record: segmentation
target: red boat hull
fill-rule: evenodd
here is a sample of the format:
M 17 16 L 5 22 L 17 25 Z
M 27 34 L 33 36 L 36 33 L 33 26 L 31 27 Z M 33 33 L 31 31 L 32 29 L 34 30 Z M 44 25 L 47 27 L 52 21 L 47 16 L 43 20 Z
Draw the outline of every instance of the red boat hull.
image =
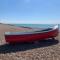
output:
M 31 34 L 17 35 L 5 35 L 5 38 L 6 42 L 12 43 L 23 42 L 29 42 L 41 40 L 45 39 L 50 38 L 56 37 L 58 34 L 58 29 L 53 30 L 48 32 L 41 33 Z

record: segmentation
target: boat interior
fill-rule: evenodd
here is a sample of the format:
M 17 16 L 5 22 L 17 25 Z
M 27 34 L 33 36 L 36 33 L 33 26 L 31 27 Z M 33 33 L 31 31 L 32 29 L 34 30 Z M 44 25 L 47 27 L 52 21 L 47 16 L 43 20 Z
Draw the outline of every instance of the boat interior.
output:
M 41 33 L 48 32 L 53 30 L 59 27 L 57 26 L 52 27 L 54 28 L 48 28 L 40 30 L 41 29 L 32 31 L 24 32 L 5 32 L 5 35 L 19 35 L 30 34 Z

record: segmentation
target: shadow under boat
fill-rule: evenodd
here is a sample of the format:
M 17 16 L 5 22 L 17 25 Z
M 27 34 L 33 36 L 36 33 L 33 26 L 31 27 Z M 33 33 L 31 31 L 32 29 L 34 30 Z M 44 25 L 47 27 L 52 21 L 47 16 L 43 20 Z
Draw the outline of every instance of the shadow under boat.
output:
M 50 39 L 46 40 L 44 40 L 38 41 L 38 44 L 34 43 L 18 43 L 17 45 L 17 43 L 13 45 L 11 44 L 0 45 L 0 54 L 10 53 L 20 51 L 24 51 L 32 49 L 39 48 L 46 47 L 58 44 L 59 41 L 55 39 L 56 40 Z

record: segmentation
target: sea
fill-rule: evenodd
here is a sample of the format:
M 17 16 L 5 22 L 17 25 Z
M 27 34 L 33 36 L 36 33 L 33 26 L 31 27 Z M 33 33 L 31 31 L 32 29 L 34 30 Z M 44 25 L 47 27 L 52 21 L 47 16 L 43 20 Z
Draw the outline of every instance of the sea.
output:
M 60 28 L 60 24 L 12 24 L 19 27 L 25 27 L 36 28 L 49 28 L 54 26 L 57 25 L 59 26 L 59 30 Z

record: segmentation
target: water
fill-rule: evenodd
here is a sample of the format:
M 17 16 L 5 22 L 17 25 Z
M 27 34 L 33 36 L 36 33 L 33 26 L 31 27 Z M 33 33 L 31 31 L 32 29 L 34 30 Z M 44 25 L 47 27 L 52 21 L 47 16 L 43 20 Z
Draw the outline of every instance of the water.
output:
M 17 26 L 21 27 L 19 26 L 26 27 L 37 28 L 47 28 L 52 27 L 56 25 L 58 24 L 16 24 L 15 24 L 13 25 Z M 60 29 L 60 24 L 57 25 L 59 26 Z

